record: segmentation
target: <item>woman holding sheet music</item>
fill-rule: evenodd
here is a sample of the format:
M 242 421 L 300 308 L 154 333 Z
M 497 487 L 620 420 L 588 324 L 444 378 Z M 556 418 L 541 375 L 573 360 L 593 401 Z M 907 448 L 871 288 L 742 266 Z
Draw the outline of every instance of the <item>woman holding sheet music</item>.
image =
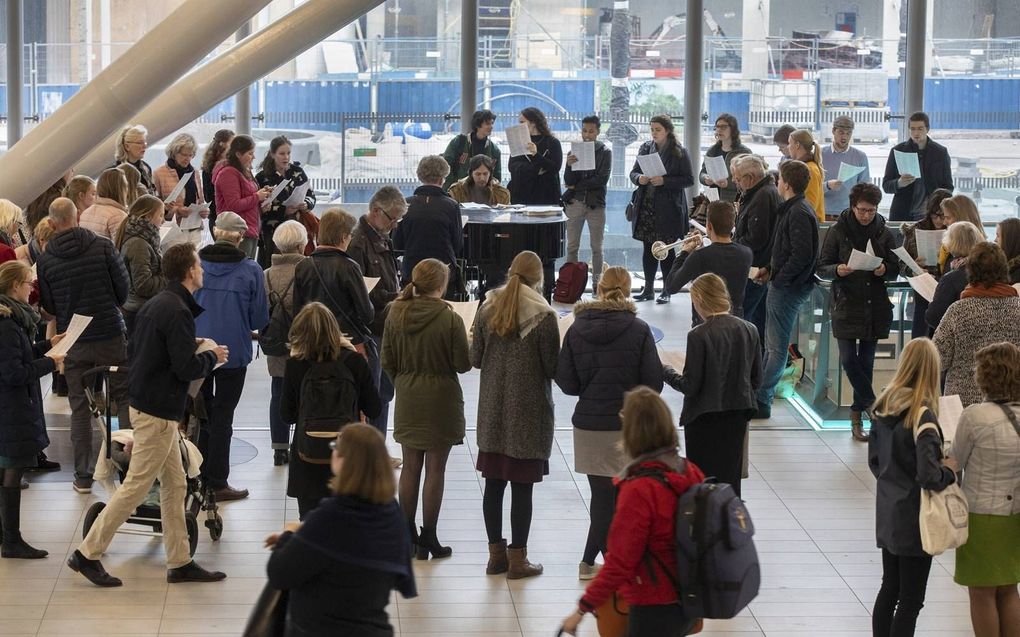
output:
M 841 365 L 854 390 L 850 414 L 852 437 L 864 443 L 869 439 L 862 422 L 862 413 L 870 409 L 876 397 L 872 385 L 875 353 L 878 341 L 888 337 L 892 321 L 892 306 L 884 281 L 895 279 L 899 273 L 897 257 L 893 253 L 896 243 L 878 209 L 883 195 L 878 187 L 869 183 L 859 183 L 852 187 L 849 194 L 850 208 L 842 212 L 826 236 L 820 252 L 817 269 L 818 276 L 831 280 L 831 310 L 832 332 L 838 343 Z M 854 252 L 870 254 L 880 260 L 874 269 L 856 270 L 849 266 Z
M 529 107 L 522 110 L 519 117 L 520 124 L 528 126 L 531 140 L 527 145 L 527 154 L 510 158 L 508 165 L 511 176 L 508 186 L 513 204 L 536 205 L 559 205 L 561 196 L 560 175 L 563 163 L 563 155 L 560 142 L 551 133 L 544 113 L 536 107 Z
M 199 220 L 192 218 L 192 214 L 198 215 L 202 218 L 208 218 L 209 209 L 205 201 L 201 172 L 196 170 L 191 162 L 196 155 L 198 146 L 195 138 L 188 134 L 182 133 L 173 138 L 166 148 L 167 162 L 154 170 L 153 177 L 157 196 L 164 200 L 172 194 L 182 180 L 187 180 L 183 189 L 174 200 L 167 204 L 166 213 L 186 228 L 185 233 L 194 245 L 200 245 L 202 237 L 202 228 Z
M 687 197 L 684 189 L 694 184 L 694 177 L 689 157 L 676 139 L 671 118 L 667 115 L 657 115 L 650 119 L 651 140 L 642 144 L 638 152 L 638 158 L 630 172 L 630 179 L 637 188 L 628 207 L 628 219 L 632 224 L 632 237 L 644 243 L 644 249 L 642 257 L 645 285 L 641 293 L 634 297 L 636 301 L 646 301 L 654 298 L 654 283 L 656 271 L 660 263 L 652 253 L 652 244 L 657 241 L 672 243 L 688 232 L 689 224 Z M 651 163 L 641 157 L 656 154 L 664 174 L 649 176 L 642 166 Z M 675 251 L 670 251 L 665 259 L 661 261 L 663 279 L 668 276 L 675 259 Z M 668 303 L 670 296 L 664 289 L 657 302 L 661 304 Z
M 299 219 L 299 214 L 313 209 L 317 200 L 309 185 L 309 178 L 299 163 L 291 160 L 292 144 L 287 137 L 280 135 L 271 140 L 270 147 L 255 178 L 259 186 L 275 188 L 285 180 L 289 182 L 274 199 L 263 202 L 261 207 L 262 217 L 261 240 L 258 262 L 265 269 L 271 265 L 271 255 L 279 252 L 272 239 L 275 228 L 288 219 Z M 301 201 L 290 201 L 299 197 Z
M 946 225 L 941 205 L 944 200 L 952 196 L 952 192 L 946 189 L 939 188 L 930 195 L 926 205 L 926 213 L 925 218 L 913 224 L 905 223 L 900 226 L 903 237 L 903 247 L 909 255 L 917 261 L 919 265 L 936 278 L 940 277 L 942 273 L 937 262 L 929 264 L 920 258 L 917 242 L 917 230 L 930 231 L 944 230 Z M 929 301 L 914 291 L 913 300 L 912 338 L 931 336 L 925 317 L 925 313 L 929 305 Z M 913 274 L 904 262 L 901 266 L 901 272 L 905 277 Z
M 705 152 L 705 157 L 699 177 L 700 182 L 707 186 L 717 188 L 720 200 L 734 202 L 738 194 L 737 185 L 732 177 L 731 160 L 739 155 L 752 154 L 751 150 L 742 144 L 738 121 L 734 116 L 728 113 L 723 113 L 718 116 L 715 123 L 714 136 L 717 142 Z M 717 182 L 710 176 L 707 158 L 721 157 L 725 163 L 727 177 Z

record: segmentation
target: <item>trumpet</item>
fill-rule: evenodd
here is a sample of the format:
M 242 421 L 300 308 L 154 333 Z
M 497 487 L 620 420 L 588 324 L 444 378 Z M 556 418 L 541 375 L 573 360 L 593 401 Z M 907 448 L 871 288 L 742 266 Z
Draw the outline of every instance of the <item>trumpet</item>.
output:
M 662 241 L 657 241 L 652 244 L 651 249 L 652 254 L 656 259 L 660 261 L 664 260 L 668 257 L 670 250 L 679 247 L 686 240 L 686 236 L 672 243 L 668 244 Z

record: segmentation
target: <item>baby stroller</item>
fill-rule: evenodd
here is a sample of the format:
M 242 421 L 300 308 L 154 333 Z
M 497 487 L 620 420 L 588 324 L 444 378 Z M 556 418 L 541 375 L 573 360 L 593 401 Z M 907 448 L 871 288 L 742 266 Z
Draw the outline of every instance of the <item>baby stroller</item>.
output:
M 116 490 L 118 481 L 123 482 L 128 470 L 134 433 L 129 429 L 113 431 L 109 381 L 109 374 L 128 374 L 128 367 L 103 367 L 92 368 L 83 375 L 83 383 L 94 426 L 102 432 L 104 437 L 94 478 L 111 494 Z M 204 490 L 198 477 L 201 455 L 194 443 L 198 436 L 196 406 L 189 398 L 189 409 L 183 423 L 188 435 L 180 434 L 179 443 L 184 468 L 187 479 L 187 491 L 185 499 L 185 518 L 190 554 L 195 555 L 199 534 L 198 520 L 204 511 L 205 523 L 214 542 L 222 537 L 223 523 L 211 490 Z M 157 481 L 145 500 L 127 520 L 128 524 L 147 527 L 151 530 L 120 528 L 117 533 L 158 537 L 162 536 L 162 524 Z M 106 502 L 96 502 L 87 510 L 83 524 L 83 539 L 87 534 L 105 506 Z

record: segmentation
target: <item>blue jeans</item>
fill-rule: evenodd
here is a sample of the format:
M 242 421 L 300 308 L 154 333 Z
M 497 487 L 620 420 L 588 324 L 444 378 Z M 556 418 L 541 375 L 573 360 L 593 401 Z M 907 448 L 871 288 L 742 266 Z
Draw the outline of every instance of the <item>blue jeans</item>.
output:
M 811 285 L 795 288 L 780 288 L 769 284 L 766 302 L 766 318 L 765 359 L 762 385 L 757 390 L 757 403 L 764 405 L 771 405 L 777 385 L 787 364 L 790 340 L 799 311 L 804 302 L 808 300 L 813 288 Z
M 290 443 L 290 426 L 284 422 L 280 413 L 280 405 L 284 381 L 283 377 L 271 377 L 271 396 L 269 405 L 270 415 L 269 419 L 272 445 L 272 449 L 276 450 L 280 449 L 285 450 L 289 449 Z
M 877 345 L 877 340 L 838 339 L 838 343 L 841 365 L 853 389 L 853 401 L 850 410 L 859 412 L 869 408 L 875 400 L 875 393 L 872 385 L 874 362 Z
M 766 302 L 768 290 L 767 284 L 759 284 L 749 280 L 745 286 L 743 302 L 743 318 L 754 325 L 757 329 L 763 355 L 764 351 L 766 332 Z

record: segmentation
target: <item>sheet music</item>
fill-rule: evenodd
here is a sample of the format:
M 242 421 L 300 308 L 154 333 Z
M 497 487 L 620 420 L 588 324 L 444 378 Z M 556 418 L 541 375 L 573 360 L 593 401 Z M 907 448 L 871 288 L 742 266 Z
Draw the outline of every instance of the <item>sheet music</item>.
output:
M 164 200 L 164 204 L 174 203 L 183 191 L 186 185 L 193 176 L 194 175 L 194 171 L 186 173 L 185 177 L 181 178 L 177 184 L 167 197 Z
M 561 347 L 563 343 L 568 330 L 574 324 L 575 316 L 572 310 L 558 318 L 558 327 Z
M 916 229 L 915 234 L 918 257 L 924 260 L 926 266 L 932 267 L 937 265 L 938 257 L 945 231 L 944 229 L 938 230 L 928 230 Z
M 462 209 L 469 210 L 488 210 L 492 207 L 490 205 L 471 202 L 465 202 L 460 204 Z
M 940 396 L 939 403 L 938 423 L 942 431 L 945 442 L 948 446 L 954 440 L 960 418 L 964 409 L 960 395 Z
M 577 162 L 571 166 L 572 171 L 588 171 L 595 170 L 596 166 L 594 142 L 583 142 L 572 142 L 571 147 L 571 154 L 578 158 Z
M 311 185 L 309 181 L 296 187 L 291 195 L 284 203 L 285 206 L 296 206 L 300 205 L 304 202 Z
M 201 338 L 195 353 L 195 356 L 207 351 L 212 351 L 219 345 L 210 338 Z M 192 381 L 189 385 L 188 393 L 192 398 L 196 397 L 202 386 L 206 378 L 201 378 Z M 214 366 L 213 370 L 220 368 L 224 363 L 217 362 Z
M 912 153 L 894 150 L 895 160 L 898 172 L 902 175 L 910 175 L 916 178 L 921 178 L 921 173 L 917 153 Z
M 49 350 L 46 355 L 52 357 L 58 355 L 66 355 L 80 337 L 92 320 L 93 317 L 74 314 L 65 332 L 64 338 L 56 345 Z
M 875 254 L 872 242 L 870 239 L 867 241 L 865 253 L 866 254 L 870 256 L 875 256 Z
M 493 223 L 499 223 L 510 222 L 512 217 L 511 218 L 511 213 L 503 213 L 493 218 Z
M 508 126 L 504 130 L 509 148 L 511 157 L 528 155 L 527 145 L 531 140 L 529 129 L 525 123 L 512 126 Z
M 873 271 L 882 265 L 882 259 L 865 253 L 855 249 L 853 249 L 847 266 L 851 269 L 857 271 Z
M 201 229 L 203 225 L 203 219 L 201 215 L 203 210 L 208 211 L 210 205 L 196 203 L 186 207 L 190 211 L 189 215 L 180 219 L 180 228 L 184 230 Z
M 844 183 L 863 172 L 865 168 L 864 166 L 856 166 L 842 162 L 841 163 L 837 179 L 837 180 Z
M 752 281 L 756 279 L 759 273 L 760 269 L 759 267 L 752 266 L 749 268 L 748 279 Z
M 925 273 L 924 271 L 919 265 L 910 255 L 903 246 L 896 248 L 893 251 L 915 275 L 919 276 Z
M 467 224 L 470 220 L 469 216 L 465 215 L 461 215 L 461 221 L 462 227 Z
M 643 175 L 650 178 L 657 176 L 662 176 L 666 175 L 666 170 L 658 153 L 653 153 L 645 155 L 637 155 L 637 161 Z
M 714 181 L 718 181 L 729 180 L 729 173 L 727 169 L 725 157 L 721 156 L 704 156 L 705 167 L 709 177 Z
M 934 276 L 926 272 L 920 275 L 911 277 L 907 277 L 907 281 L 915 292 L 930 303 L 933 299 L 938 283 Z
M 660 360 L 663 364 L 671 366 L 679 372 L 683 372 L 686 358 L 684 353 L 676 351 L 664 350 L 660 349 L 658 352 Z
M 461 317 L 464 323 L 465 331 L 470 341 L 472 335 L 471 332 L 479 306 L 478 301 L 465 301 L 461 302 L 451 301 L 445 301 L 453 310 L 457 314 Z
M 714 187 L 709 187 L 704 191 L 707 198 L 710 202 L 714 202 L 719 201 L 720 198 L 718 189 Z
M 690 219 L 689 222 L 691 226 L 692 226 L 707 237 L 708 233 L 707 228 L 694 219 Z
M 367 277 L 363 277 L 368 292 L 371 293 L 375 287 L 381 279 L 381 277 Z
M 274 187 L 270 194 L 265 201 L 274 201 L 283 191 L 290 183 L 291 181 L 290 179 L 286 179 L 282 181 L 278 185 Z
M 172 246 L 185 243 L 189 241 L 188 235 L 175 223 L 169 222 L 160 227 L 160 233 L 161 237 L 160 248 L 161 253 L 165 253 Z

